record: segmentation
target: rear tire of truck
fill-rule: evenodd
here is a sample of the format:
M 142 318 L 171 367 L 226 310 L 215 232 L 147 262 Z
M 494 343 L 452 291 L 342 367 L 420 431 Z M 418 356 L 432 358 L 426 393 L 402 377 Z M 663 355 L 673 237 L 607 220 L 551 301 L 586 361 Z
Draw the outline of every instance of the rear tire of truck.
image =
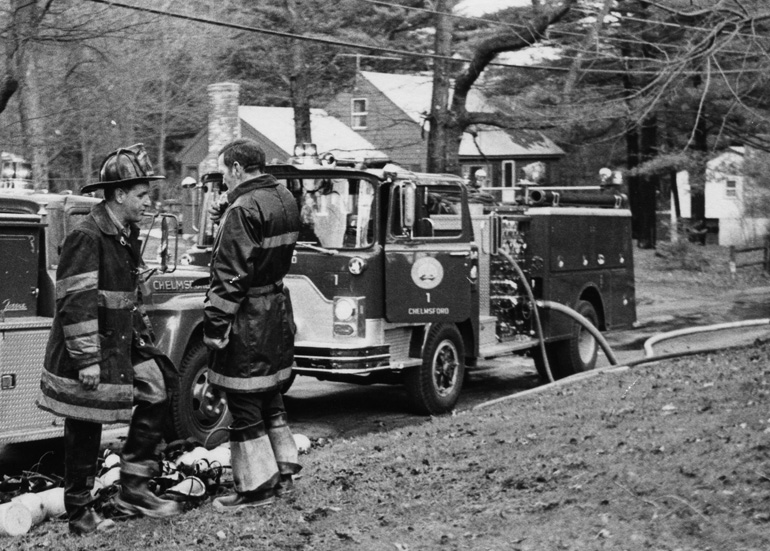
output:
M 550 345 L 553 357 L 549 356 L 552 373 L 555 379 L 560 379 L 574 374 L 592 370 L 596 365 L 598 354 L 598 344 L 595 338 L 578 321 L 573 321 L 571 337 L 567 340 L 555 342 Z M 589 321 L 597 328 L 599 324 L 598 316 L 594 307 L 590 302 L 582 300 L 577 303 L 575 310 Z
M 208 350 L 203 343 L 197 343 L 187 351 L 180 365 L 180 390 L 171 398 L 171 414 L 177 438 L 183 439 L 192 438 L 209 448 L 213 448 L 227 440 L 229 436 L 227 428 L 233 420 L 228 410 L 224 393 L 210 384 L 208 380 Z
M 408 370 L 405 377 L 405 384 L 410 403 L 417 413 L 435 415 L 446 413 L 453 409 L 459 397 L 465 373 L 463 338 L 456 326 L 449 324 L 438 324 L 431 327 L 424 346 L 422 365 Z

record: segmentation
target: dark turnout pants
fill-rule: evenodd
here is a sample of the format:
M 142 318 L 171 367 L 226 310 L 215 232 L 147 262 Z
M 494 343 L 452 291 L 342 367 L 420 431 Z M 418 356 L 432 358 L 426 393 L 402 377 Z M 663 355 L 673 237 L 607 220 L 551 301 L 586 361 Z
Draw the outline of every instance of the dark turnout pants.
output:
M 281 393 L 277 390 L 266 393 L 243 393 L 226 391 L 228 406 L 233 416 L 233 423 L 230 428 L 231 455 L 235 488 L 238 493 L 258 492 L 274 488 L 279 484 L 282 477 L 289 478 L 300 470 L 297 447 L 289 427 Z
M 158 473 L 159 460 L 156 449 L 162 438 L 162 433 L 168 409 L 165 385 L 161 371 L 154 360 L 148 360 L 134 365 L 134 407 L 127 439 L 123 447 L 121 465 L 121 479 L 131 476 L 145 481 Z M 101 423 L 66 418 L 64 425 L 65 467 L 65 507 L 70 518 L 77 515 L 93 501 L 92 493 L 97 467 L 102 429 Z

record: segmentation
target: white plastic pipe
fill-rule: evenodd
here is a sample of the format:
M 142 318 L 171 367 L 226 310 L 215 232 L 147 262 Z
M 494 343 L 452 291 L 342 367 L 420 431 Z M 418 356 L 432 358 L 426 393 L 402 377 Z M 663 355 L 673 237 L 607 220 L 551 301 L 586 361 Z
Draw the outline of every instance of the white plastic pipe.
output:
M 681 336 L 729 329 L 754 326 L 766 325 L 770 324 L 770 318 L 764 318 L 753 320 L 745 320 L 705 326 L 686 328 L 658 334 L 651 337 L 644 344 L 645 357 L 654 357 L 653 347 L 655 344 Z

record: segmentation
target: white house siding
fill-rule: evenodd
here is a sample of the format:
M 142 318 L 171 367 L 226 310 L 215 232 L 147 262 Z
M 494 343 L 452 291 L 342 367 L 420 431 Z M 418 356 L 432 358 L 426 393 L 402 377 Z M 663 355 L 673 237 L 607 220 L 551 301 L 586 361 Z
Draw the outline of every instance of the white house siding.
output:
M 686 171 L 681 171 L 676 174 L 677 189 L 680 208 L 680 217 L 683 219 L 688 219 L 692 217 L 691 210 L 692 212 L 691 205 L 692 201 L 691 194 L 691 190 L 689 180 L 689 173 Z
M 744 148 L 736 147 L 707 162 L 705 193 L 705 217 L 719 219 L 719 246 L 744 246 L 762 241 L 767 232 L 770 218 L 756 218 L 745 215 L 748 206 L 759 191 L 742 177 L 744 157 Z M 734 182 L 730 192 L 728 192 L 728 182 Z

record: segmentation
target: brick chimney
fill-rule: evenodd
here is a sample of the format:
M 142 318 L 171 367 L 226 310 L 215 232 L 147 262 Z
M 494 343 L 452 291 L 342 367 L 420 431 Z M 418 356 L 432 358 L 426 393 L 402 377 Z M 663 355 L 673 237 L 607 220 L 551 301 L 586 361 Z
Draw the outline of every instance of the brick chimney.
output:
M 241 137 L 240 122 L 238 114 L 239 100 L 239 84 L 229 82 L 213 83 L 207 87 L 208 97 L 208 154 L 199 166 L 199 175 L 217 170 L 217 159 L 219 151 L 228 143 L 233 140 Z

